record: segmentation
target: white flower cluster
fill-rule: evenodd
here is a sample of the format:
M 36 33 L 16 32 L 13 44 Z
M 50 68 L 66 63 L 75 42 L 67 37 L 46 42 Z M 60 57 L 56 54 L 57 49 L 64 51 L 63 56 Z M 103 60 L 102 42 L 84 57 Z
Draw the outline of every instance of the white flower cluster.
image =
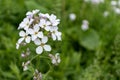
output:
M 48 14 L 39 13 L 41 12 L 38 10 L 33 10 L 32 12 L 28 12 L 27 11 L 26 16 L 20 24 L 18 28 L 18 29 L 22 31 L 19 32 L 19 36 L 21 37 L 16 44 L 16 48 L 19 49 L 19 46 L 24 43 L 26 44 L 31 42 L 32 40 L 38 47 L 36 49 L 36 53 L 39 54 L 40 54 L 44 51 L 43 50 L 47 51 L 51 51 L 51 47 L 48 43 L 47 45 L 48 39 L 49 37 L 53 39 L 54 40 L 61 40 L 61 32 L 58 31 L 58 25 L 60 22 L 59 18 L 58 20 L 57 17 L 53 14 L 50 15 Z

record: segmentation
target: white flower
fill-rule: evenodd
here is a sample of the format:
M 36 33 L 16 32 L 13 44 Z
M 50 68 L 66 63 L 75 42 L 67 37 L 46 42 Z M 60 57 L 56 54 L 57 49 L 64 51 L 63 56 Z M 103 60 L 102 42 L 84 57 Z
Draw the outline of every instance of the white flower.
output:
M 120 14 L 120 8 L 115 7 L 114 10 L 116 14 Z
M 69 14 L 69 17 L 71 21 L 74 21 L 76 19 L 76 15 L 74 13 L 70 13 L 72 14 Z
M 45 20 L 46 19 L 41 19 L 39 25 L 40 27 L 45 29 L 47 31 L 51 30 L 50 29 L 50 25 L 51 23 L 50 22 Z
M 95 4 L 103 3 L 105 1 L 103 0 L 91 0 L 92 3 Z
M 89 22 L 87 20 L 83 20 L 81 27 L 82 30 L 85 31 L 89 29 Z
M 49 14 L 48 13 L 44 14 L 42 13 L 40 13 L 38 14 L 40 18 L 45 19 L 49 18 Z
M 58 31 L 58 27 L 53 27 L 53 29 L 52 27 L 50 31 L 51 33 L 52 39 L 54 40 L 59 39 L 57 40 L 61 40 L 61 32 Z
M 56 19 L 58 18 L 53 14 L 52 13 L 49 17 L 50 23 L 51 21 L 52 26 L 56 26 L 60 23 L 60 19 Z
M 61 62 L 61 60 L 58 52 L 57 54 L 56 52 L 55 56 L 51 54 L 49 54 L 50 59 L 51 57 L 52 63 L 52 64 L 57 65 Z
M 30 61 L 27 61 L 25 64 L 23 61 L 22 65 L 23 67 L 23 71 L 24 71 L 28 70 L 28 66 L 30 63 Z
M 117 4 L 117 1 L 111 1 L 111 5 L 114 6 L 118 5 Z
M 23 29 L 27 30 L 28 29 L 34 20 L 32 19 L 24 18 L 24 19 L 20 24 L 18 28 L 19 29 L 25 28 Z
M 17 45 L 17 49 L 19 46 L 18 45 L 22 43 L 22 42 L 24 39 L 26 43 L 30 43 L 31 38 L 30 37 L 29 35 L 28 37 L 28 33 L 23 32 L 25 31 L 20 31 L 19 36 L 21 37 L 18 41 Z
M 44 36 L 41 41 L 38 39 L 37 39 L 33 42 L 37 45 L 39 45 L 36 49 L 36 53 L 39 54 L 41 54 L 43 52 L 43 48 L 45 51 L 51 51 L 51 46 L 44 43 L 47 43 L 48 39 L 48 37 Z
M 32 18 L 33 16 L 39 12 L 40 11 L 36 9 L 36 10 L 31 11 L 33 12 L 30 11 L 26 13 L 26 14 L 28 18 Z
M 38 30 L 40 30 L 40 28 L 38 24 L 37 24 L 35 25 L 34 25 L 33 29 L 30 28 L 26 31 L 30 34 L 31 34 L 32 41 L 33 41 L 38 38 L 43 38 L 43 32 Z
M 107 12 L 106 10 L 103 14 L 104 17 L 107 17 L 109 14 L 108 10 Z

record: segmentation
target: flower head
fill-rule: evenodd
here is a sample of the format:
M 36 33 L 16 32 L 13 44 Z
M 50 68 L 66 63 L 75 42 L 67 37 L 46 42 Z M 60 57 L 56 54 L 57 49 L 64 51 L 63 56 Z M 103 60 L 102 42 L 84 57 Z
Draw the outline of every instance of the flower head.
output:
M 28 33 L 31 34 L 32 41 L 33 41 L 38 38 L 43 38 L 43 32 L 38 30 L 40 30 L 40 28 L 38 24 L 37 24 L 35 25 L 34 25 L 33 29 L 31 28 L 28 29 Z
M 47 44 L 46 44 L 48 40 L 48 37 L 44 36 L 42 39 L 42 40 L 37 39 L 33 42 L 37 45 L 39 46 L 36 48 L 36 52 L 37 54 L 41 54 L 43 52 L 43 48 L 45 51 L 51 51 L 51 46 Z

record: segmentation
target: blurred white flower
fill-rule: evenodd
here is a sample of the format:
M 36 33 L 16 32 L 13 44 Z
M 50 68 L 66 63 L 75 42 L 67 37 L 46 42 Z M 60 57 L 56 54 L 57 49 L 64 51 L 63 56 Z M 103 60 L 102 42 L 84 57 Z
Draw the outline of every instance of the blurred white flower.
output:
M 50 22 L 45 20 L 46 19 L 41 19 L 39 25 L 40 27 L 45 29 L 47 31 L 51 30 L 50 29 L 51 22 L 50 24 Z
M 70 15 L 69 13 L 69 17 L 71 21 L 74 21 L 76 18 L 76 14 L 75 13 L 71 13 Z
M 30 11 L 26 13 L 26 15 L 28 18 L 32 18 L 33 16 L 39 12 L 40 11 L 36 9 L 36 10 L 31 11 L 33 12 Z
M 106 10 L 103 14 L 104 17 L 107 17 L 109 14 L 108 10 L 107 12 Z
M 117 4 L 117 1 L 111 1 L 111 5 L 114 6 L 118 5 Z
M 114 10 L 116 14 L 120 14 L 120 8 L 115 7 Z
M 58 52 L 57 54 L 56 52 L 55 56 L 51 54 L 49 54 L 50 59 L 51 57 L 52 63 L 52 64 L 57 65 L 61 62 L 61 60 Z
M 43 52 L 43 48 L 45 51 L 51 51 L 51 46 L 46 44 L 48 40 L 48 37 L 44 36 L 41 41 L 38 39 L 37 39 L 33 42 L 37 45 L 39 46 L 36 48 L 36 52 L 37 54 L 41 54 Z
M 86 2 L 90 2 L 94 4 L 104 3 L 104 0 L 83 0 Z
M 34 20 L 33 19 L 25 18 L 24 19 L 20 24 L 18 28 L 19 29 L 23 29 L 23 27 L 26 31 L 28 29 Z
M 56 40 L 61 40 L 61 34 L 62 36 L 61 32 L 58 31 L 58 27 L 53 27 L 53 29 L 52 27 L 50 31 L 51 33 L 52 39 L 54 40 L 58 39 Z
M 40 28 L 38 24 L 37 24 L 35 25 L 34 25 L 33 29 L 30 28 L 26 31 L 30 34 L 31 34 L 32 41 L 33 41 L 38 38 L 43 38 L 43 32 L 38 30 L 40 30 Z
M 89 22 L 87 20 L 83 20 L 81 27 L 82 30 L 85 31 L 89 29 Z
M 92 3 L 95 4 L 103 3 L 105 1 L 103 0 L 91 0 Z
M 44 14 L 42 13 L 40 13 L 38 14 L 41 19 L 45 19 L 49 18 L 50 15 L 48 13 Z
M 31 39 L 30 35 L 29 37 L 27 32 L 26 34 L 24 31 L 20 31 L 19 36 L 21 37 L 18 41 L 17 47 L 19 43 L 20 45 L 24 39 L 26 43 L 30 43 Z
M 56 26 L 60 23 L 60 19 L 56 19 L 58 18 L 53 14 L 52 13 L 49 17 L 50 22 L 52 26 Z
M 22 64 L 23 68 L 23 72 L 24 71 L 28 70 L 28 66 L 30 63 L 30 61 L 26 61 L 28 62 L 23 62 Z

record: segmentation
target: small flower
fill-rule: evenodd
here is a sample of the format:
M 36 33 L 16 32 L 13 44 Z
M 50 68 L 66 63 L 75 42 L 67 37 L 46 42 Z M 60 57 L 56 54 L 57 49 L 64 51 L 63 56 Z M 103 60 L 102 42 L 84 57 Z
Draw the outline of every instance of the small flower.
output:
M 24 71 L 28 70 L 28 66 L 30 63 L 30 61 L 27 61 L 25 64 L 23 61 L 22 65 L 23 67 L 23 71 Z
M 85 31 L 89 29 L 89 22 L 87 20 L 83 20 L 81 27 L 82 30 Z
M 109 14 L 108 10 L 107 12 L 106 10 L 103 14 L 104 17 L 107 17 Z
M 30 37 L 29 35 L 28 37 L 28 33 L 23 32 L 25 31 L 20 31 L 19 36 L 21 37 L 18 41 L 17 45 L 17 49 L 19 46 L 18 45 L 22 43 L 22 42 L 24 39 L 26 43 L 30 43 L 31 38 Z
M 34 29 L 30 28 L 26 31 L 30 34 L 31 34 L 32 41 L 33 41 L 38 38 L 43 38 L 43 32 L 38 30 L 40 30 L 40 28 L 38 24 L 36 24 L 36 26 L 35 24 L 33 28 Z
M 56 26 L 60 23 L 60 19 L 56 19 L 58 18 L 53 14 L 52 13 L 49 17 L 49 19 L 51 23 L 52 26 Z
M 50 15 L 48 13 L 44 14 L 42 13 L 37 14 L 39 15 L 40 19 L 48 19 Z
M 69 17 L 71 21 L 74 21 L 76 18 L 76 14 L 72 13 L 68 15 L 70 16 Z
M 45 51 L 51 51 L 51 46 L 44 43 L 47 43 L 48 39 L 48 37 L 44 36 L 41 41 L 38 39 L 37 39 L 33 42 L 37 45 L 39 45 L 36 49 L 36 53 L 39 54 L 41 54 L 43 52 L 43 48 Z
M 114 10 L 116 14 L 120 14 L 120 8 L 115 7 Z
M 33 75 L 34 75 L 33 80 L 42 80 L 42 73 L 40 72 L 36 69 Z
M 39 25 L 40 27 L 45 29 L 47 31 L 51 30 L 50 29 L 51 22 L 50 24 L 50 22 L 45 20 L 46 19 L 41 19 Z
M 114 6 L 118 5 L 117 4 L 117 1 L 111 1 L 111 5 Z
M 61 32 L 58 31 L 58 27 L 54 27 L 50 30 L 53 41 L 54 40 L 59 39 L 57 40 L 61 40 Z
M 56 52 L 55 56 L 51 54 L 49 54 L 50 59 L 51 57 L 52 63 L 52 64 L 57 65 L 61 62 L 61 60 L 58 52 L 57 54 Z
M 40 11 L 36 9 L 36 10 L 31 11 L 33 12 L 30 11 L 26 13 L 26 15 L 28 18 L 32 18 L 33 16 L 39 12 Z
M 18 28 L 19 29 L 23 29 L 23 27 L 26 31 L 28 29 L 34 20 L 33 19 L 25 18 L 20 24 Z

